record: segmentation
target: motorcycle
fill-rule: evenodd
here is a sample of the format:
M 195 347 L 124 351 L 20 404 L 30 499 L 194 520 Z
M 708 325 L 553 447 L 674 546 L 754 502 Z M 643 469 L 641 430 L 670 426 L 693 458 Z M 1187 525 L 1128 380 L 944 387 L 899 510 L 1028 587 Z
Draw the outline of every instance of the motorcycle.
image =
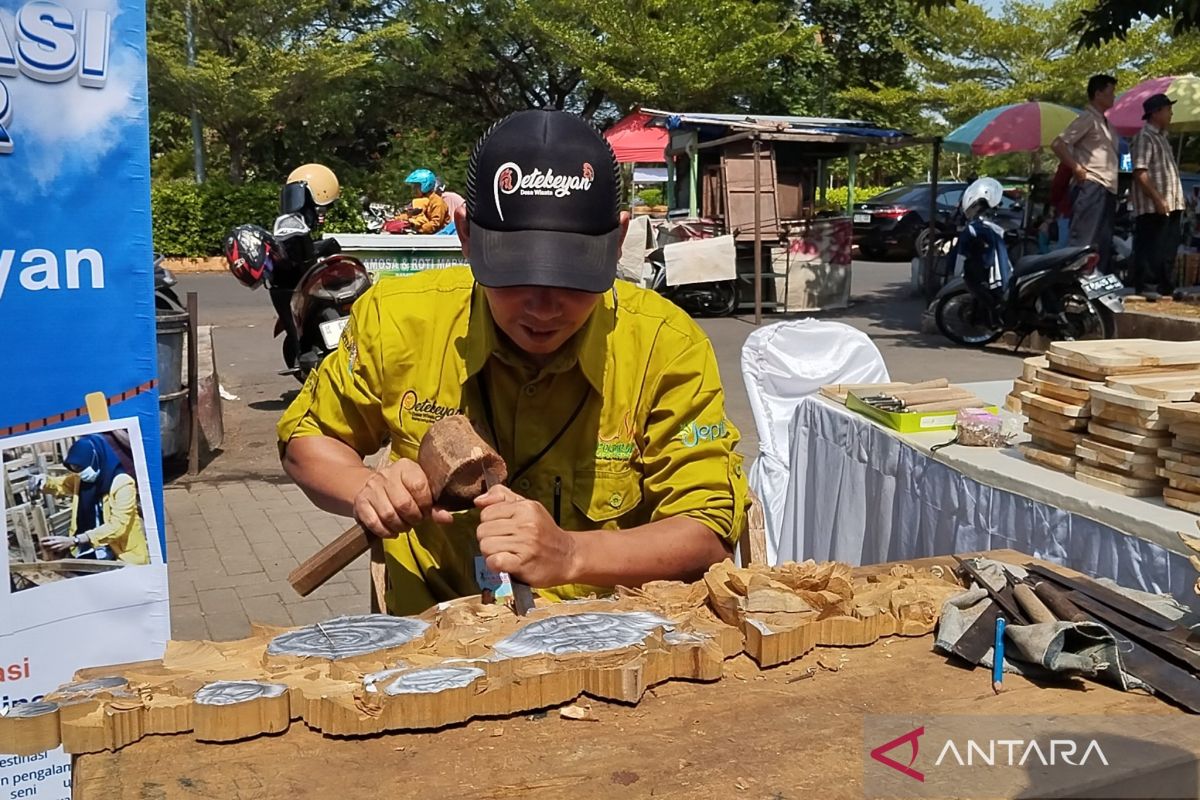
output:
M 667 273 L 661 248 L 648 256 L 652 271 L 649 288 L 671 301 L 692 316 L 711 317 L 731 315 L 737 307 L 739 299 L 737 281 L 719 281 L 671 286 L 666 283 Z
M 337 346 L 348 320 L 352 305 L 371 285 L 370 273 L 358 258 L 341 253 L 336 239 L 313 240 L 303 214 L 282 214 L 276 221 L 273 235 L 282 248 L 284 257 L 277 260 L 267 280 L 268 291 L 277 315 L 274 336 L 284 335 L 282 350 L 286 368 L 278 374 L 293 374 L 301 383 Z
M 370 202 L 365 195 L 359 198 L 362 208 L 361 215 L 368 234 L 375 234 L 382 233 L 386 223 L 395 217 L 395 212 L 392 207 L 381 203 Z
M 1125 310 L 1121 293 L 1125 287 L 1116 275 L 1092 272 L 1100 257 L 1089 247 L 1067 247 L 1042 255 L 1027 256 L 1016 263 L 997 308 L 970 290 L 962 275 L 950 280 L 935 297 L 935 318 L 938 329 L 953 342 L 964 346 L 982 347 L 993 342 L 1009 331 L 1017 333 L 1022 343 L 1031 333 L 1039 333 L 1051 340 L 1108 339 L 1116 336 L 1116 314 Z

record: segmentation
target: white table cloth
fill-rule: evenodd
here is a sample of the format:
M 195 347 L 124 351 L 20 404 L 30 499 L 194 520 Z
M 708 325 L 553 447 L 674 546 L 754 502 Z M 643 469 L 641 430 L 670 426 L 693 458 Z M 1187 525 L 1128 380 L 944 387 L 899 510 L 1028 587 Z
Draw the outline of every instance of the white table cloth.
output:
M 1199 535 L 1196 515 L 1169 508 L 1158 498 L 1130 498 L 1083 484 L 1072 477 L 1024 460 L 1016 448 L 996 449 L 953 446 L 931 453 L 930 448 L 953 437 L 950 431 L 906 435 L 895 432 L 818 395 L 800 401 L 792 417 L 790 469 L 781 530 L 769 532 L 768 553 L 772 563 L 790 560 L 838 560 L 857 565 L 1007 547 L 1136 589 L 1170 594 L 1185 604 L 1198 605 L 1192 588 L 1197 577 L 1177 532 Z M 992 402 L 1012 385 L 1000 382 L 969 387 Z

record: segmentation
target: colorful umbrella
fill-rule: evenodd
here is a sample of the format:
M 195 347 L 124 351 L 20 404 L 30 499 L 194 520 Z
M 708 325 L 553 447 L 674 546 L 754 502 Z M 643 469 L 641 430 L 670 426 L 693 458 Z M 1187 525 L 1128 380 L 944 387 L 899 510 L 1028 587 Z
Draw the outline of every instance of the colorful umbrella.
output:
M 1143 101 L 1154 94 L 1163 93 L 1176 102 L 1170 128 L 1172 133 L 1200 131 L 1200 79 L 1193 75 L 1181 75 L 1156 78 L 1144 81 L 1119 96 L 1113 108 L 1108 111 L 1107 118 L 1119 134 L 1131 137 L 1143 127 Z
M 944 148 L 950 152 L 983 156 L 1017 152 L 1033 152 L 1049 146 L 1053 140 L 1079 114 L 1077 110 L 1057 104 L 1044 102 L 1027 102 L 994 108 L 981 113 L 950 133 L 944 140 Z

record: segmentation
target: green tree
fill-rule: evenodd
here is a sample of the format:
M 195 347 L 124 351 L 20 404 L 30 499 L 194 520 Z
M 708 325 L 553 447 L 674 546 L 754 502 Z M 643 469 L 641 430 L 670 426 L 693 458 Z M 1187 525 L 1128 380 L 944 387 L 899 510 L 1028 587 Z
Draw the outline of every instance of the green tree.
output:
M 393 31 L 390 26 L 365 30 L 374 9 L 356 0 L 333 4 L 317 0 L 257 0 L 247 3 L 219 0 L 192 3 L 188 0 L 153 0 L 148 11 L 148 54 L 155 127 L 160 128 L 164 120 L 186 118 L 194 107 L 199 113 L 231 181 L 236 183 L 257 172 L 276 172 L 303 157 L 310 157 L 355 143 L 355 124 L 373 63 L 372 44 Z M 196 65 L 187 64 L 185 16 L 190 3 L 196 38 Z M 178 147 L 178 132 L 172 138 Z

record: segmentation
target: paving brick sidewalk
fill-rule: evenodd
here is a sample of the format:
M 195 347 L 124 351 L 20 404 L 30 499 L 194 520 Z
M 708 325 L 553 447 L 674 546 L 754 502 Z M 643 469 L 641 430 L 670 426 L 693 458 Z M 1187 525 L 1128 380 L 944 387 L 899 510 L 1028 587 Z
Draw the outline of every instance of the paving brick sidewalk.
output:
M 342 614 L 366 613 L 369 609 L 367 556 L 361 558 L 307 598 L 298 597 L 285 578 L 299 562 L 342 533 L 349 521 L 316 509 L 297 487 L 262 481 L 240 480 L 210 483 L 179 483 L 165 488 L 166 532 L 173 638 L 227 640 L 249 636 L 251 621 L 277 625 L 304 625 Z

